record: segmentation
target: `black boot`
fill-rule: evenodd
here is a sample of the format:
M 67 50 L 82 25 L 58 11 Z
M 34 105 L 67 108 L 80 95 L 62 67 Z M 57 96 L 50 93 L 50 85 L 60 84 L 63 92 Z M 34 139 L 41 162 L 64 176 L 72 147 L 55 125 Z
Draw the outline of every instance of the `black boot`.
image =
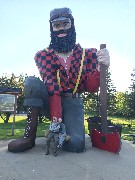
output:
M 27 124 L 25 130 L 24 137 L 16 140 L 11 141 L 8 145 L 8 150 L 12 152 L 22 152 L 30 149 L 34 147 L 35 145 L 36 134 L 38 122 L 39 111 L 40 112 L 39 108 L 33 107 L 29 108 L 28 109 L 27 120 Z
M 54 146 L 53 153 L 54 156 L 57 156 L 57 152 L 58 140 L 57 142 L 55 138 L 54 142 Z
M 55 156 L 57 156 L 57 152 L 56 151 L 52 154 Z
M 49 153 L 49 147 L 47 147 L 45 155 L 48 155 Z

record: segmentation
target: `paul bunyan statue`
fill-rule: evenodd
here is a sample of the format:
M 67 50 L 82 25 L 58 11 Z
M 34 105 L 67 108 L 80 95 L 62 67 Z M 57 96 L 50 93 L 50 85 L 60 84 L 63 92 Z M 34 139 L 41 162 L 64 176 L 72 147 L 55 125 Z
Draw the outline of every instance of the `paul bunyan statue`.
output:
M 82 152 L 85 147 L 84 115 L 84 111 L 83 102 L 81 97 L 81 93 L 87 92 L 92 93 L 98 91 L 100 83 L 100 63 L 105 64 L 108 68 L 110 63 L 110 58 L 109 53 L 107 49 L 102 49 L 98 51 L 96 48 L 91 48 L 85 49 L 80 46 L 80 44 L 76 44 L 76 34 L 73 15 L 69 8 L 60 8 L 54 9 L 50 12 L 50 26 L 51 40 L 50 45 L 46 48 L 37 52 L 34 59 L 37 67 L 40 73 L 42 80 L 38 78 L 32 76 L 28 77 L 24 85 L 24 96 L 25 94 L 24 106 L 28 106 L 27 118 L 27 122 L 23 138 L 11 141 L 8 145 L 8 150 L 12 152 L 22 152 L 30 149 L 35 146 L 36 133 L 38 124 L 38 117 L 41 112 L 44 116 L 52 121 L 53 117 L 62 118 L 62 120 L 65 125 L 67 134 L 70 136 L 70 140 L 65 142 L 63 146 L 63 150 L 74 152 Z

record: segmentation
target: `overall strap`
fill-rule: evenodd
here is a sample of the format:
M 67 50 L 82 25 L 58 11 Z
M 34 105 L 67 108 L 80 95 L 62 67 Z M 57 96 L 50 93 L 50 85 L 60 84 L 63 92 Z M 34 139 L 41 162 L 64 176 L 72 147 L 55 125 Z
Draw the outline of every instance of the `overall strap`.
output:
M 59 68 L 57 71 L 57 79 L 59 87 L 61 87 L 60 81 L 60 77 Z
M 75 94 L 77 90 L 79 83 L 82 72 L 83 65 L 85 53 L 85 49 L 83 48 L 82 58 L 81 62 L 80 69 L 77 80 L 75 88 L 73 92 L 73 94 Z

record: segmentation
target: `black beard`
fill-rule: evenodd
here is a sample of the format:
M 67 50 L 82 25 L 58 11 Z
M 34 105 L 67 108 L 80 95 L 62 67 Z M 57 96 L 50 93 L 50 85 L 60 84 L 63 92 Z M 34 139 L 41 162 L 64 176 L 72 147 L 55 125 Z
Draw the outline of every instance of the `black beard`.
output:
M 76 41 L 76 35 L 75 28 L 71 28 L 67 30 L 53 31 L 51 29 L 51 39 L 50 48 L 52 48 L 57 52 L 61 53 L 65 53 L 71 51 L 72 51 L 73 47 L 74 48 Z M 56 35 L 60 34 L 63 34 L 64 33 L 68 34 L 64 37 L 59 37 Z

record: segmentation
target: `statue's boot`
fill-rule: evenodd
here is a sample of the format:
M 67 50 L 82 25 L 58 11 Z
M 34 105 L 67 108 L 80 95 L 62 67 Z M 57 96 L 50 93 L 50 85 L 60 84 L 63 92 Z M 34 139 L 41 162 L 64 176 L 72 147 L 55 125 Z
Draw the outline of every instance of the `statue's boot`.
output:
M 8 150 L 12 152 L 22 152 L 30 149 L 34 147 L 35 145 L 36 134 L 37 130 L 38 120 L 39 112 L 40 112 L 39 108 L 33 107 L 29 108 L 28 109 L 27 120 L 27 124 L 25 130 L 24 137 L 22 138 L 11 141 L 8 145 Z

